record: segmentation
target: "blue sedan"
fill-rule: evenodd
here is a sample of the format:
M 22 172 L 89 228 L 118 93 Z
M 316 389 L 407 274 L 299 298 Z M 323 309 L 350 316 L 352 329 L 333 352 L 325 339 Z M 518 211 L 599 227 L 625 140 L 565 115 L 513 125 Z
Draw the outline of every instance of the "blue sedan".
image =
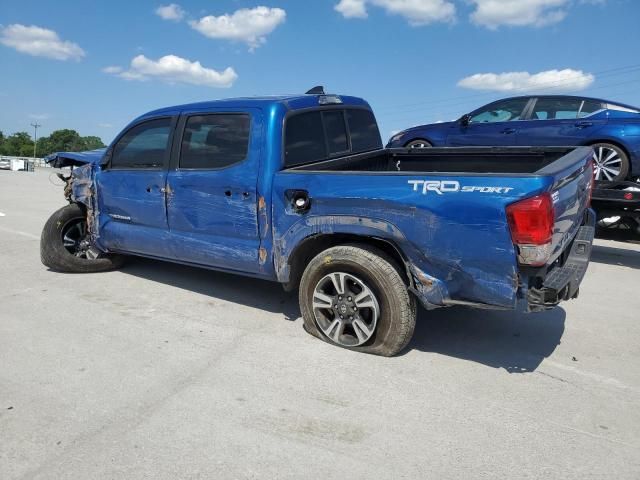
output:
M 616 181 L 640 178 L 640 109 L 631 106 L 599 99 L 571 96 L 524 96 L 504 99 L 491 103 L 463 116 L 457 121 L 417 126 L 398 133 L 392 137 L 387 146 L 417 148 L 452 146 L 560 146 L 591 145 L 594 149 L 596 181 Z

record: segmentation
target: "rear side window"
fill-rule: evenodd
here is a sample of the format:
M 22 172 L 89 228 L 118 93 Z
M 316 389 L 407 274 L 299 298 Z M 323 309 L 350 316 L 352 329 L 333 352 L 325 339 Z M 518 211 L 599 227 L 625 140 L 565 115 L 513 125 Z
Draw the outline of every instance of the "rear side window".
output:
M 352 149 L 354 153 L 382 148 L 382 144 L 380 135 L 376 120 L 372 112 L 368 110 L 360 109 L 348 109 L 347 116 L 350 134 Z
M 583 104 L 577 118 L 580 118 L 591 114 L 597 111 L 602 109 L 602 104 L 599 102 L 591 100 L 584 100 Z
M 556 98 L 541 98 L 536 101 L 531 118 L 535 120 L 549 120 L 574 119 L 578 118 L 578 113 L 582 104 L 582 100 L 569 98 L 570 99 Z
M 288 119 L 286 123 L 285 142 L 285 165 L 289 166 L 312 162 L 324 159 L 327 155 L 321 114 L 320 110 L 296 115 Z
M 165 159 L 171 130 L 171 118 L 163 118 L 142 123 L 129 130 L 117 143 L 114 148 L 111 163 L 111 168 L 153 168 L 162 167 Z
M 182 141 L 179 167 L 186 169 L 220 169 L 241 162 L 246 158 L 249 144 L 250 118 L 247 114 L 209 114 L 189 117 L 186 123 Z

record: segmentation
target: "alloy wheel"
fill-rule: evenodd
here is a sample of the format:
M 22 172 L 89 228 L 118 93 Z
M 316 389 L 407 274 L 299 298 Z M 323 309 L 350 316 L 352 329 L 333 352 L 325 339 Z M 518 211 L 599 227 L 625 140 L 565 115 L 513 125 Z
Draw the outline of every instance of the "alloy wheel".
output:
M 621 174 L 622 166 L 622 159 L 619 152 L 611 147 L 599 146 L 594 151 L 593 157 L 595 170 L 595 180 L 600 181 L 612 181 Z
M 80 258 L 90 259 L 88 252 L 90 244 L 87 240 L 86 221 L 82 218 L 75 218 L 66 223 L 61 232 L 63 245 L 68 252 L 73 255 Z
M 352 274 L 343 272 L 333 272 L 323 277 L 317 284 L 314 290 L 312 305 L 316 323 L 323 333 L 335 343 L 344 346 L 352 347 L 361 345 L 370 340 L 375 331 L 380 313 L 377 297 L 364 281 Z

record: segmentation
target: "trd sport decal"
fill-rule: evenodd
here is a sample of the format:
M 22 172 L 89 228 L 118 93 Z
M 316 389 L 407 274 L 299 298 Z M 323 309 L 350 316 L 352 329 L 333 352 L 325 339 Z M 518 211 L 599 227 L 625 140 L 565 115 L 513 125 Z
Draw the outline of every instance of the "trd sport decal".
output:
M 409 180 L 408 184 L 412 185 L 414 192 L 420 192 L 423 194 L 427 194 L 427 192 L 434 192 L 439 195 L 446 193 L 461 192 L 468 192 L 491 193 L 503 194 L 512 191 L 513 187 L 475 186 L 461 186 L 458 181 L 450 180 L 439 181 L 433 180 Z

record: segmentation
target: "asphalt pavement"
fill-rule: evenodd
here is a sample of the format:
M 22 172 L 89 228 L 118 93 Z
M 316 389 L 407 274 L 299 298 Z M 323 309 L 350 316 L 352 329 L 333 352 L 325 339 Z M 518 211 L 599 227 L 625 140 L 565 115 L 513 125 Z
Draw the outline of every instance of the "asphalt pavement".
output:
M 80 275 L 59 274 L 46 269 L 39 260 L 39 232 L 50 214 L 65 203 L 61 187 L 49 169 L 33 173 L 0 171 L 0 479 L 403 479 L 639 479 L 640 471 L 640 242 L 598 239 L 580 297 L 546 313 L 528 314 L 456 308 L 420 313 L 415 338 L 402 356 L 383 358 L 341 350 L 314 339 L 303 331 L 296 295 L 285 293 L 278 284 L 149 260 L 133 259 L 120 271 Z

